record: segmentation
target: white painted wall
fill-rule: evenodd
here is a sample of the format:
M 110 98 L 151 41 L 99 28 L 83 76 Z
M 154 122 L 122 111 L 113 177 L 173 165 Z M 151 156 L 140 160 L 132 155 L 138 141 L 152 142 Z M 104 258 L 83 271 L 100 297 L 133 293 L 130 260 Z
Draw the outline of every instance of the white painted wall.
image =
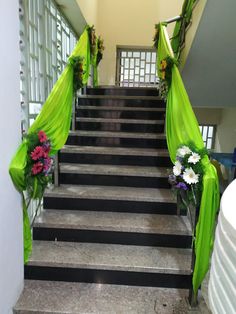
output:
M 20 196 L 13 186 L 8 173 L 8 167 L 11 159 L 20 141 L 20 122 L 19 61 L 19 47 L 18 0 L 14 0 L 8 1 L 0 0 L 0 36 L 1 40 L 0 59 L 0 153 L 1 151 L 0 160 L 0 314 L 8 314 L 12 312 L 12 308 L 17 300 L 23 286 L 23 247 L 22 224 L 22 213 Z

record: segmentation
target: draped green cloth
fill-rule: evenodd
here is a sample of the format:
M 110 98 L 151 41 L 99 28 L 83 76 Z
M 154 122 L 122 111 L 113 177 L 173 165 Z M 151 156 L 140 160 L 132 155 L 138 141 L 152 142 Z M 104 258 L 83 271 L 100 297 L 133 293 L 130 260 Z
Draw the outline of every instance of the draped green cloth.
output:
M 173 63 L 172 72 L 172 79 L 167 98 L 166 125 L 166 132 L 168 148 L 172 162 L 175 162 L 176 152 L 181 145 L 189 145 L 190 142 L 194 143 L 195 147 L 200 150 L 204 148 L 204 143 L 200 132 L 198 123 L 194 113 L 177 66 Z M 215 220 L 219 204 L 219 190 L 217 173 L 215 167 L 211 164 L 207 155 L 201 160 L 204 168 L 203 187 L 198 222 L 196 227 L 195 242 L 195 253 L 196 257 L 193 275 L 193 288 L 195 297 L 209 266 L 209 262 L 213 243 Z M 160 24 L 160 30 L 158 46 L 158 72 L 160 77 L 161 69 L 161 61 L 167 57 L 173 57 L 173 53 L 167 34 L 165 25 Z
M 28 134 L 43 130 L 47 135 L 51 142 L 51 149 L 50 154 L 52 155 L 62 148 L 66 141 L 68 136 L 71 122 L 73 95 L 73 57 L 79 57 L 83 58 L 83 82 L 84 86 L 88 82 L 91 61 L 90 52 L 90 46 L 88 30 L 88 26 L 87 26 L 78 41 L 69 59 L 68 64 L 54 86 L 52 90 L 44 104 L 40 113 L 28 131 Z M 27 163 L 27 152 L 28 146 L 25 138 L 17 151 L 10 164 L 9 172 L 16 189 L 22 194 L 23 206 L 24 257 L 25 262 L 27 262 L 32 249 L 32 244 L 30 224 L 27 212 L 27 207 L 23 192 L 26 188 L 25 175 L 25 170 Z
M 183 36 L 185 36 L 185 30 L 186 28 L 189 24 L 191 19 L 193 8 L 193 6 L 196 1 L 197 0 L 185 0 L 182 7 L 182 11 L 181 15 L 182 19 L 177 21 L 175 25 L 171 42 L 171 45 L 176 58 L 179 58 L 181 46 L 181 41 L 182 43 Z

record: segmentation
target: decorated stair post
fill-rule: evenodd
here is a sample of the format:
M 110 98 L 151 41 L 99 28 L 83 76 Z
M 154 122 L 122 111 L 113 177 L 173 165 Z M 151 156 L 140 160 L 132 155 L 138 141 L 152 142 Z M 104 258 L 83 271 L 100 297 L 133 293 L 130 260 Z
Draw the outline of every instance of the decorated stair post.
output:
M 97 49 L 91 56 L 91 27 L 86 26 L 68 61 L 67 65 L 60 77 L 57 81 L 42 108 L 40 113 L 28 131 L 11 162 L 9 168 L 9 172 L 16 189 L 22 194 L 23 212 L 24 246 L 24 261 L 27 262 L 31 253 L 32 245 L 31 228 L 27 210 L 31 200 L 36 200 L 40 206 L 44 191 L 51 179 L 50 172 L 52 164 L 52 157 L 62 148 L 66 141 L 69 133 L 71 122 L 73 97 L 76 95 L 76 91 L 88 83 L 91 61 L 92 57 L 97 60 Z

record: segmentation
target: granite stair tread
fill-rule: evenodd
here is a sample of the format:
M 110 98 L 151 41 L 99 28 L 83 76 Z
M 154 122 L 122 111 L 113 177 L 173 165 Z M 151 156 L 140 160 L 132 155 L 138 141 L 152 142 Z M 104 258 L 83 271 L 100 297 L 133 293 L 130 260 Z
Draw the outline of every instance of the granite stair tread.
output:
M 191 249 L 167 248 L 159 247 L 127 245 L 91 243 L 87 243 L 52 241 L 40 241 L 34 240 L 32 253 L 26 266 L 57 267 L 83 269 L 90 269 L 114 271 L 138 272 L 189 275 L 191 274 Z
M 98 137 L 117 138 L 134 138 L 141 139 L 165 139 L 166 137 L 166 135 L 162 133 L 158 134 L 152 133 L 130 132 L 109 131 L 86 131 L 80 130 L 78 131 L 70 131 L 69 136 L 89 137 Z
M 93 122 L 98 123 L 96 122 L 107 123 L 117 123 L 136 124 L 164 124 L 164 120 L 152 120 L 134 119 L 129 119 L 115 118 L 109 119 L 111 118 L 93 118 L 81 117 L 77 117 L 76 120 L 80 122 Z
M 134 166 L 112 165 L 96 165 L 88 164 L 64 163 L 60 163 L 59 168 L 60 166 L 60 173 L 84 174 L 103 175 L 129 176 L 144 177 L 161 177 L 168 178 L 168 168 L 164 167 L 156 167 Z
M 47 197 L 66 198 L 89 199 L 118 200 L 133 201 L 156 202 L 160 202 L 177 203 L 170 189 L 143 188 L 142 188 L 111 186 L 74 185 L 60 185 L 60 186 L 49 189 L 46 190 L 44 196 Z
M 77 98 L 80 99 L 108 99 L 108 100 L 113 99 L 120 100 L 118 99 L 133 100 L 161 100 L 161 97 L 159 96 L 136 96 L 118 95 L 81 95 Z
M 25 280 L 24 289 L 20 298 L 14 308 L 14 314 L 34 314 L 32 313 L 45 314 L 51 313 L 58 314 L 119 314 L 168 314 L 172 313 L 181 314 L 185 314 L 189 313 L 188 306 L 186 300 L 189 291 L 185 289 L 174 289 L 150 287 L 131 286 L 104 284 L 78 283 L 59 282 L 53 281 Z M 196 312 L 195 309 L 194 314 L 205 314 L 209 312 Z
M 66 145 L 61 149 L 61 152 L 65 153 L 96 154 L 100 154 L 104 155 L 109 154 L 109 155 L 138 156 L 144 156 L 163 157 L 169 157 L 169 154 L 167 149 L 149 148 L 130 148 L 120 147 L 116 147 L 88 146 Z
M 117 111 L 135 111 L 133 112 L 140 111 L 157 112 L 164 112 L 166 111 L 165 108 L 159 107 L 155 108 L 151 107 L 130 107 L 112 106 L 96 106 L 82 105 L 84 106 L 79 105 L 77 109 L 86 110 L 94 110 Z
M 84 230 L 110 231 L 119 232 L 127 232 L 159 234 L 187 235 L 191 235 L 191 228 L 189 220 L 186 216 L 167 215 L 149 214 L 141 214 L 113 212 L 79 211 L 79 212 L 71 210 L 57 210 L 53 209 L 51 210 L 43 210 L 38 218 L 35 219 L 34 227 L 43 228 L 77 229 Z

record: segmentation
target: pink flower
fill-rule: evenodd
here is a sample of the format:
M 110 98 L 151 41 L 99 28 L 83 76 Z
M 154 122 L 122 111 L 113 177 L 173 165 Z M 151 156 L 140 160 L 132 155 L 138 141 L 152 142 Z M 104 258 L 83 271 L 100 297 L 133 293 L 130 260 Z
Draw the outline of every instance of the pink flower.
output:
M 46 141 L 47 141 L 47 137 L 44 131 L 43 132 L 42 130 L 38 132 L 38 137 L 40 142 L 42 143 Z
M 32 168 L 32 171 L 33 175 L 37 175 L 38 173 L 42 172 L 43 168 L 43 164 L 40 162 L 38 162 L 34 164 Z
M 41 158 L 42 156 L 43 158 L 45 153 L 42 147 L 40 146 L 36 146 L 32 153 L 30 154 L 32 159 L 35 160 L 37 160 Z

